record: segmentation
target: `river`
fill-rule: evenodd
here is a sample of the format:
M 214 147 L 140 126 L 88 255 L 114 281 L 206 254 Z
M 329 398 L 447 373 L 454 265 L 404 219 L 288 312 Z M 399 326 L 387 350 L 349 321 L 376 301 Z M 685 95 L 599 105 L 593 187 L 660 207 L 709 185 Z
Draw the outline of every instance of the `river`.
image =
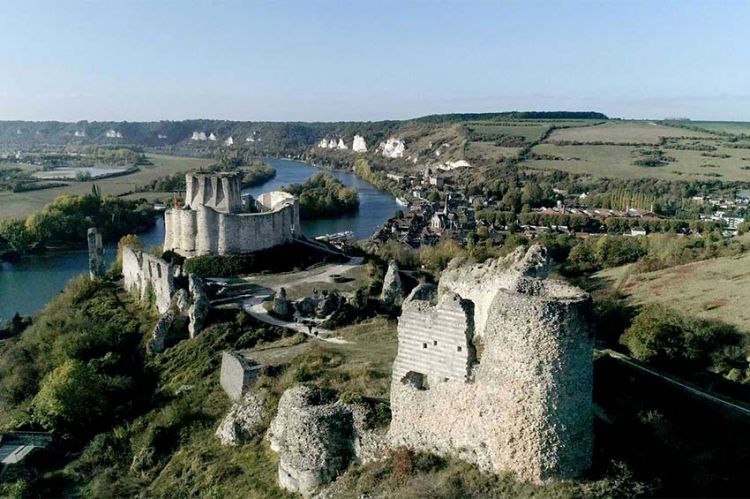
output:
M 22 258 L 19 262 L 3 262 L 0 272 L 0 322 L 9 319 L 17 312 L 23 315 L 31 315 L 43 308 L 65 285 L 71 278 L 87 271 L 88 257 L 86 250 L 51 252 Z M 330 172 L 346 185 L 355 187 L 359 190 L 360 208 L 358 213 L 335 218 L 302 221 L 302 232 L 309 237 L 348 230 L 353 232 L 356 238 L 366 238 L 373 234 L 382 223 L 393 215 L 399 208 L 392 195 L 379 190 L 372 185 L 347 172 Z M 303 182 L 320 169 L 297 161 L 277 159 L 265 159 L 267 163 L 276 169 L 278 175 L 261 186 L 242 190 L 256 197 L 260 193 L 276 190 L 287 184 Z M 159 216 L 153 229 L 139 235 L 145 246 L 149 247 L 163 244 L 164 232 L 163 216 Z M 104 250 L 108 266 L 114 258 L 117 246 L 109 243 Z

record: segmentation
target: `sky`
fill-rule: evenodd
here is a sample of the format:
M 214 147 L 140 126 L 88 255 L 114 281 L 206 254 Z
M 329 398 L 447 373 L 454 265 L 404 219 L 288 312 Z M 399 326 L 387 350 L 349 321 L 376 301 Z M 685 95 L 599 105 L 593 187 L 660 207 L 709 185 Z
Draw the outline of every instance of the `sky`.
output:
M 614 117 L 643 118 L 687 117 L 693 119 L 750 121 L 750 1 L 718 1 L 577 1 L 307 0 L 247 1 L 72 0 L 2 0 L 0 10 L 0 120 L 84 120 L 143 121 L 206 118 L 242 120 L 319 121 L 400 119 L 438 113 L 525 110 L 595 110 Z

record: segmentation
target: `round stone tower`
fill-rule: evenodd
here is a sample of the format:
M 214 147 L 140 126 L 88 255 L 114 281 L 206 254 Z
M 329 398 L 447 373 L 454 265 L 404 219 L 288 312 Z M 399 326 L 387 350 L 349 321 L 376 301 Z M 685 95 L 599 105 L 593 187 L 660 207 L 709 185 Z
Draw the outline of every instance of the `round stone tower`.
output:
M 579 289 L 558 281 L 521 278 L 515 290 L 502 290 L 496 295 L 490 308 L 484 340 L 486 344 L 484 355 L 476 372 L 477 380 L 494 380 L 498 389 L 495 393 L 500 402 L 497 406 L 499 419 L 504 422 L 503 428 L 487 436 L 497 440 L 489 447 L 498 450 L 492 460 L 497 468 L 513 469 L 539 480 L 554 478 L 573 478 L 581 475 L 590 467 L 593 443 L 592 391 L 593 387 L 592 338 L 588 324 L 591 304 L 588 295 Z

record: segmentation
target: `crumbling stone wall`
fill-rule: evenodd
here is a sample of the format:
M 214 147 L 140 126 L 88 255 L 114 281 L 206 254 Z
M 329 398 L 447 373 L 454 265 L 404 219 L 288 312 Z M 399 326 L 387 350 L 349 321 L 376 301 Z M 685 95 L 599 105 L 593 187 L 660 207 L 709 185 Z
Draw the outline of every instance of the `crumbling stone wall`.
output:
M 519 252 L 485 265 L 453 267 L 440 282 L 437 304 L 432 304 L 430 292 L 417 288 L 404 303 L 402 319 L 399 323 L 399 351 L 395 362 L 391 388 L 392 419 L 389 436 L 392 445 L 459 457 L 488 470 L 514 472 L 518 478 L 537 482 L 553 478 L 565 479 L 578 477 L 590 466 L 593 440 L 592 419 L 592 339 L 588 324 L 590 300 L 586 293 L 563 282 L 543 279 L 547 252 L 535 245 L 527 253 Z M 471 368 L 469 377 L 431 376 L 433 353 L 429 350 L 410 347 L 417 339 L 422 342 L 429 330 L 413 326 L 420 321 L 429 324 L 456 320 L 445 308 L 445 299 L 456 294 L 466 299 L 461 293 L 482 298 L 481 307 L 474 302 L 475 334 L 481 331 L 484 350 L 480 362 Z M 419 387 L 411 371 L 404 374 L 405 365 L 415 373 L 428 375 L 428 385 Z M 493 282 L 499 287 L 485 286 L 484 282 Z M 424 372 L 415 371 L 424 364 Z
M 158 312 L 164 314 L 169 310 L 175 290 L 174 279 L 174 270 L 171 264 L 160 258 L 127 246 L 123 250 L 122 270 L 125 290 L 137 292 L 141 300 L 147 300 L 151 292 L 153 295 Z
M 238 175 L 214 174 L 187 174 L 186 179 L 188 186 L 185 207 L 168 209 L 165 213 L 165 236 L 164 249 L 174 251 L 185 257 L 213 254 L 219 255 L 251 253 L 293 241 L 300 234 L 299 201 L 294 195 L 279 191 L 262 194 L 256 199 L 262 210 L 259 214 L 243 212 L 239 188 L 240 179 Z
M 245 395 L 255 382 L 260 370 L 261 366 L 236 352 L 225 351 L 222 355 L 222 360 L 220 374 L 220 385 L 231 399 L 235 401 L 239 400 Z
M 103 277 L 105 274 L 104 252 L 101 234 L 96 227 L 90 227 L 87 232 L 87 239 L 89 259 L 89 271 L 90 279 L 93 280 Z
M 397 263 L 393 260 L 389 262 L 389 264 L 384 279 L 380 298 L 381 302 L 386 309 L 391 310 L 401 305 L 403 300 L 403 286 L 399 274 L 399 269 Z

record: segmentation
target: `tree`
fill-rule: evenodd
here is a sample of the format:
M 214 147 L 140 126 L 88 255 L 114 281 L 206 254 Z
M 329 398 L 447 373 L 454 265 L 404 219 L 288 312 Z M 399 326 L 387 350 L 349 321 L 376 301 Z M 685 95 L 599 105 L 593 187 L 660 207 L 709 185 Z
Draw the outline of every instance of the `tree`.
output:
M 34 237 L 32 231 L 28 230 L 23 220 L 17 219 L 7 219 L 0 221 L 0 236 L 6 240 L 12 249 L 20 253 L 24 251 L 30 244 L 34 242 Z
M 32 404 L 34 417 L 42 426 L 50 430 L 59 430 L 65 432 L 72 432 L 85 428 L 90 424 L 97 422 L 106 413 L 107 405 L 107 398 L 103 395 L 106 390 L 106 385 L 103 380 L 89 364 L 77 361 L 66 361 L 44 378 L 40 390 L 34 398 Z

